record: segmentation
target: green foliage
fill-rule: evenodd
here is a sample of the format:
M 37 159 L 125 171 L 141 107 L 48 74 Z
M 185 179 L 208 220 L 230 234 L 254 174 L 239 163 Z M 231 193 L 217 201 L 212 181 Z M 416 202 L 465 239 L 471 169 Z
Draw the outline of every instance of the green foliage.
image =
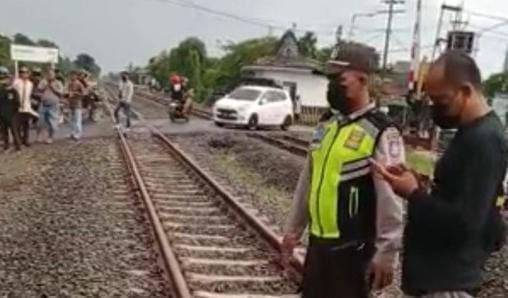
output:
M 12 67 L 12 62 L 10 59 L 10 46 L 11 42 L 9 38 L 4 36 L 0 36 L 0 64 L 1 66 Z
M 31 46 L 35 46 L 36 44 L 34 41 L 27 36 L 21 33 L 18 33 L 14 35 L 14 39 L 13 40 L 15 44 Z
M 298 41 L 298 46 L 301 54 L 306 57 L 310 58 L 315 59 L 318 57 L 317 41 L 317 38 L 313 32 L 308 31 Z
M 317 53 L 316 59 L 320 62 L 322 63 L 326 63 L 330 58 L 334 48 L 335 47 L 331 46 L 329 47 L 325 47 L 318 50 Z
M 45 39 L 40 39 L 37 41 L 37 45 L 43 47 L 55 48 L 59 48 L 59 46 L 55 43 L 52 41 Z
M 229 89 L 238 83 L 241 78 L 241 69 L 245 66 L 253 64 L 260 58 L 273 54 L 277 45 L 278 41 L 277 39 L 270 37 L 266 37 L 266 38 L 252 39 L 242 42 L 225 46 L 226 55 L 218 63 L 214 86 L 219 89 Z
M 60 71 L 62 75 L 66 76 L 69 75 L 72 70 L 75 69 L 75 65 L 74 64 L 68 57 L 64 57 L 60 56 L 59 59 L 59 63 L 58 61 L 57 67 Z
M 492 101 L 496 93 L 508 93 L 508 72 L 503 72 L 505 73 L 499 73 L 491 75 L 488 79 L 484 81 L 483 88 L 484 86 L 484 91 L 489 101 Z
M 85 53 L 82 53 L 78 55 L 77 56 L 74 62 L 74 63 L 77 68 L 83 69 L 90 73 L 95 77 L 99 77 L 101 69 L 96 63 L 95 59 L 91 56 L 90 55 Z

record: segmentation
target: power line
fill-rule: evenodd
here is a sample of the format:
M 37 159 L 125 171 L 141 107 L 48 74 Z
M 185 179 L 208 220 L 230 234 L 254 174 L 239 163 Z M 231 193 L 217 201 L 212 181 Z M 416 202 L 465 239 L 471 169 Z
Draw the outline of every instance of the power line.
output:
M 497 24 L 483 29 L 479 32 L 477 33 L 481 34 L 492 31 L 498 28 L 508 25 L 508 19 L 507 19 L 503 21 L 502 22 Z
M 194 9 L 214 15 L 232 19 L 241 22 L 265 28 L 271 28 L 275 29 L 286 30 L 287 28 L 251 19 L 250 19 L 231 13 L 214 9 L 194 3 L 194 2 L 182 0 L 151 0 L 154 1 L 176 5 L 182 7 Z
M 409 48 L 397 48 L 399 49 L 394 49 L 390 50 L 390 53 L 405 52 L 409 52 L 413 49 Z M 422 46 L 421 49 L 430 49 L 434 47 L 434 45 L 425 45 L 427 46 Z
M 508 33 L 504 32 L 497 31 L 491 30 L 489 31 L 485 31 L 481 33 L 484 34 L 491 34 L 501 36 L 507 38 L 508 38 Z M 485 30 L 486 28 L 481 26 L 473 25 L 468 25 L 474 29 L 481 30 Z
M 196 3 L 188 0 L 150 0 L 153 1 L 174 5 L 186 8 L 193 9 L 212 15 L 231 19 L 240 22 L 272 30 L 276 29 L 281 31 L 285 31 L 289 28 L 283 25 L 266 22 L 258 18 L 247 18 L 236 14 L 221 10 L 215 9 L 202 5 Z M 292 31 L 303 33 L 312 32 L 316 34 L 326 35 L 335 34 L 327 30 L 326 33 L 323 29 L 323 31 L 308 29 L 299 29 L 297 28 Z
M 492 19 L 496 19 L 501 21 L 505 21 L 508 20 L 508 18 L 499 16 L 491 15 L 483 13 L 479 13 L 474 11 L 464 10 L 466 12 L 471 15 L 485 18 Z

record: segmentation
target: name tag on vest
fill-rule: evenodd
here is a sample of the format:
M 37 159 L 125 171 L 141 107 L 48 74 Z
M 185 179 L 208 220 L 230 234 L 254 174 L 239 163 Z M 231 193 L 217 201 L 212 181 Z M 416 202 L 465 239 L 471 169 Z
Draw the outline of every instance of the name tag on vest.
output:
M 344 148 L 345 147 L 352 150 L 358 150 L 361 145 L 361 144 L 366 136 L 365 132 L 360 130 L 354 129 L 349 135 L 344 144 Z

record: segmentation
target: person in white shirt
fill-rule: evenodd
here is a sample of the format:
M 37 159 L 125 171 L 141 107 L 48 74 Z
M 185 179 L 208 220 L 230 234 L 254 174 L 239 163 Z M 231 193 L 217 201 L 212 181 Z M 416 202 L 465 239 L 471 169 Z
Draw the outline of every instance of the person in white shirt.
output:
M 121 80 L 119 84 L 119 102 L 115 108 L 114 115 L 117 125 L 119 125 L 119 119 L 118 114 L 121 109 L 126 117 L 126 127 L 130 129 L 131 123 L 130 117 L 131 115 L 130 106 L 134 93 L 134 86 L 129 77 L 128 73 L 124 71 L 121 74 Z
M 30 146 L 29 140 L 30 128 L 30 121 L 33 117 L 38 118 L 38 114 L 32 109 L 32 102 L 31 100 L 34 87 L 30 79 L 30 73 L 28 67 L 21 67 L 19 71 L 19 77 L 13 82 L 13 87 L 18 93 L 20 101 L 19 114 L 19 119 L 20 129 L 19 134 L 22 140 L 22 142 L 26 147 Z

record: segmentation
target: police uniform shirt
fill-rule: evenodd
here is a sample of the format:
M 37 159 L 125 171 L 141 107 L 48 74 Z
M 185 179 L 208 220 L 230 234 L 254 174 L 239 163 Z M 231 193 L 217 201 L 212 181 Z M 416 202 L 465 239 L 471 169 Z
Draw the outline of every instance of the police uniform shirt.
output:
M 395 266 L 398 254 L 400 248 L 403 229 L 403 201 L 395 195 L 390 185 L 380 177 L 374 176 L 375 191 L 377 196 L 376 225 L 376 240 L 375 242 L 376 252 L 374 256 L 374 261 L 378 263 L 389 264 Z M 308 214 L 308 209 L 309 191 L 311 175 L 311 159 L 308 157 L 303 170 L 300 176 L 293 199 L 292 208 L 285 229 L 286 233 L 291 233 L 301 236 L 309 221 Z M 373 158 L 378 162 L 386 166 L 395 166 L 405 163 L 405 150 L 402 137 L 396 128 L 387 128 L 382 134 L 377 144 Z M 353 119 L 358 118 L 375 108 L 375 104 L 370 104 L 364 108 L 349 115 L 348 118 Z M 320 133 L 318 128 L 316 134 Z

